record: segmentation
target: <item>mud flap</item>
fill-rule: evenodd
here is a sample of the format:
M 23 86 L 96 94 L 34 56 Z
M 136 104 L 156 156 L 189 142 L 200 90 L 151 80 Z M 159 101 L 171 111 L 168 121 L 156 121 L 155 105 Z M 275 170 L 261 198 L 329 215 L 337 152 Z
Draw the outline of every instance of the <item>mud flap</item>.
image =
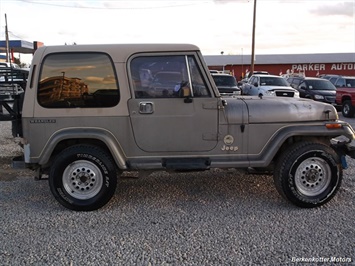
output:
M 346 159 L 344 155 L 341 155 L 341 161 L 342 167 L 343 169 L 347 169 L 348 167 Z

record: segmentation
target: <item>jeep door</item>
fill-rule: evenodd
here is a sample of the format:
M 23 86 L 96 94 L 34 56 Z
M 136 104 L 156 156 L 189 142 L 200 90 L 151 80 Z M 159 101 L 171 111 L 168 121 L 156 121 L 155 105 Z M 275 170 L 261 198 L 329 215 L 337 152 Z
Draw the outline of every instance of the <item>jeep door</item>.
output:
M 175 53 L 170 55 L 154 54 L 146 54 L 136 55 L 129 60 L 128 69 L 133 97 L 128 101 L 131 122 L 136 143 L 139 148 L 148 152 L 203 152 L 212 150 L 217 144 L 218 122 L 218 110 L 217 106 L 219 99 L 212 94 L 211 87 L 199 57 L 194 53 Z

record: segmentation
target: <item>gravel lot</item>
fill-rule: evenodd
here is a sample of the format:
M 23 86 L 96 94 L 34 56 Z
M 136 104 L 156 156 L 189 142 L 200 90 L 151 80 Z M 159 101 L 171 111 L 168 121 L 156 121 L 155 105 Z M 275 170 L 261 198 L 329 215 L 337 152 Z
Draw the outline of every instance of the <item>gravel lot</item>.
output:
M 15 170 L 10 168 L 11 157 L 21 152 L 10 133 L 10 123 L 1 121 L 0 154 L 0 220 L 1 224 L 0 255 L 0 265 L 332 265 L 336 262 L 342 265 L 355 265 L 355 160 L 348 159 L 349 168 L 344 171 L 343 184 L 336 197 L 325 206 L 314 209 L 301 209 L 290 204 L 279 196 L 273 184 L 272 176 L 246 174 L 236 170 L 215 170 L 197 173 L 182 173 L 170 174 L 163 171 L 154 173 L 144 178 L 127 175 L 120 180 L 117 191 L 110 203 L 100 210 L 92 212 L 74 212 L 61 207 L 51 195 L 47 181 L 35 181 L 33 172 L 26 170 Z M 355 119 L 347 119 L 355 126 Z

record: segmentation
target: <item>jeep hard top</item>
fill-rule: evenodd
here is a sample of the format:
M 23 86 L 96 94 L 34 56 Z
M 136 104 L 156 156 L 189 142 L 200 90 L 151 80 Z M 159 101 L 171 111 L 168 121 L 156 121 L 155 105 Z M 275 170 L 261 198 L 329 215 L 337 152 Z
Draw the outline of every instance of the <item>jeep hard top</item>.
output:
M 270 169 L 273 173 L 276 187 L 280 194 L 297 206 L 314 207 L 324 204 L 334 196 L 341 183 L 343 169 L 346 165 L 345 155 L 355 156 L 351 142 L 355 137 L 353 128 L 345 122 L 339 121 L 337 113 L 333 106 L 306 99 L 298 99 L 287 97 L 265 97 L 251 96 L 221 97 L 201 54 L 197 46 L 186 44 L 113 44 L 109 45 L 84 45 L 40 47 L 34 55 L 25 91 L 20 116 L 21 126 L 14 133 L 22 138 L 24 153 L 23 159 L 27 167 L 37 170 L 37 178 L 48 176 L 50 189 L 56 199 L 66 208 L 82 211 L 95 210 L 105 205 L 114 194 L 119 174 L 124 171 L 153 171 L 157 170 L 176 171 L 197 171 L 213 168 L 239 168 Z

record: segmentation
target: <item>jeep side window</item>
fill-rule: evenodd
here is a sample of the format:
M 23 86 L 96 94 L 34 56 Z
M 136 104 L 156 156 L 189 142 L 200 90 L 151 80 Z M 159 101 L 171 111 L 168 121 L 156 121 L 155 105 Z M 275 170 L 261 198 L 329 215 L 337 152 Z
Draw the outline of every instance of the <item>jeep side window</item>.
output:
M 130 64 L 131 78 L 136 99 L 137 98 L 165 98 L 178 97 L 178 91 L 183 83 L 188 83 L 188 77 L 186 69 L 186 64 L 184 56 L 141 56 L 133 59 Z
M 118 84 L 112 62 L 108 55 L 103 53 L 94 53 L 73 52 L 69 53 L 57 53 L 51 54 L 45 57 L 41 69 L 40 78 L 38 86 L 38 101 L 41 106 L 49 108 L 69 108 L 112 107 L 119 103 L 119 95 Z
M 176 56 L 142 56 L 134 58 L 130 63 L 131 79 L 135 96 L 137 98 L 176 98 L 181 97 L 181 87 L 187 87 L 192 88 L 194 97 L 209 96 L 207 88 L 202 79 L 201 74 L 193 57 L 187 57 L 183 55 L 178 55 Z
M 194 98 L 195 97 L 210 97 L 210 93 L 202 76 L 200 69 L 197 64 L 195 58 L 191 56 L 188 56 L 188 61 L 191 78 L 192 88 Z

